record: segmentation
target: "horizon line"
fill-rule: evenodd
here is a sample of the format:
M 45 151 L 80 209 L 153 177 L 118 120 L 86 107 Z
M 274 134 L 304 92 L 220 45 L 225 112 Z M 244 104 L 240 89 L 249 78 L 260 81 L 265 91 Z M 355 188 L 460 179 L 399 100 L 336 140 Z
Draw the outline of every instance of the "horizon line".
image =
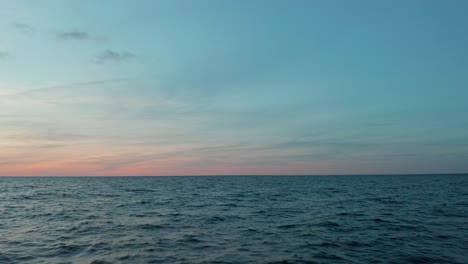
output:
M 214 174 L 202 175 L 60 175 L 56 176 L 50 175 L 18 175 L 16 176 L 0 175 L 0 178 L 88 178 L 92 177 L 97 178 L 110 178 L 117 177 L 115 178 L 136 177 L 134 178 L 141 177 L 309 177 L 332 176 L 432 176 L 441 175 L 439 176 L 448 175 L 468 175 L 468 172 L 461 173 L 408 173 L 386 174 L 238 174 L 240 175 L 232 174 L 224 174 L 218 175 Z

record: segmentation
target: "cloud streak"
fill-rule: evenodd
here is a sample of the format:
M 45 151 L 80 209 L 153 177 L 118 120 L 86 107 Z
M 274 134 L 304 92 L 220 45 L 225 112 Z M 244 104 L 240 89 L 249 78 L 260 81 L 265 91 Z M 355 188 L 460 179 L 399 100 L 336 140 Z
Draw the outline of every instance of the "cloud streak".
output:
M 6 59 L 11 57 L 11 53 L 4 51 L 0 51 L 0 59 Z
M 98 64 L 102 64 L 110 62 L 123 62 L 131 60 L 137 58 L 138 56 L 130 52 L 120 52 L 109 49 L 107 49 L 101 53 L 96 57 L 94 61 Z
M 69 31 L 62 31 L 57 33 L 56 35 L 58 39 L 65 40 L 75 40 L 79 41 L 84 40 L 88 40 L 90 36 L 89 35 L 87 32 L 76 30 L 73 30 Z
M 82 82 L 67 84 L 37 88 L 30 89 L 25 91 L 22 91 L 17 93 L 4 95 L 0 96 L 0 100 L 3 98 L 7 99 L 12 97 L 33 95 L 31 94 L 46 92 L 55 90 L 70 89 L 83 87 L 90 86 L 100 85 L 110 83 L 117 83 L 126 81 L 135 80 L 135 78 L 114 78 L 116 79 L 98 80 L 90 81 L 86 82 Z M 1 51 L 0 53 L 0 59 L 1 57 Z
M 21 33 L 26 35 L 30 35 L 30 34 L 34 33 L 34 28 L 31 26 L 27 24 L 23 23 L 13 23 L 9 25 L 12 26 L 10 27 Z

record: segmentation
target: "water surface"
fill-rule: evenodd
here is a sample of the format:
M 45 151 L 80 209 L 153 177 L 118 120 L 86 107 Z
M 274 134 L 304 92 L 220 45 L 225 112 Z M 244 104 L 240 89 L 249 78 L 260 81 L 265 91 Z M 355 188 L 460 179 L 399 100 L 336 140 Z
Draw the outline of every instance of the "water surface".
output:
M 468 263 L 468 175 L 423 175 L 419 176 L 324 176 L 302 177 L 129 177 L 107 178 L 0 178 L 0 263 L 194 263 Z

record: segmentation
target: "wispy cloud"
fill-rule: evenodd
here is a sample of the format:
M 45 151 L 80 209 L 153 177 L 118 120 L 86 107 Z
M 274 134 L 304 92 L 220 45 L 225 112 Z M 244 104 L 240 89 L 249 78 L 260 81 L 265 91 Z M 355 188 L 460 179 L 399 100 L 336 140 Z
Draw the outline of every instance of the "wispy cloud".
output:
M 22 141 L 38 141 L 57 142 L 67 141 L 65 142 L 85 140 L 89 138 L 89 136 L 80 134 L 64 133 L 59 133 L 52 131 L 49 129 L 43 129 L 43 132 L 36 128 L 36 131 L 31 132 L 23 134 L 17 134 L 12 136 L 6 137 L 11 140 Z
M 118 52 L 113 50 L 107 49 L 100 54 L 95 58 L 95 62 L 98 64 L 102 64 L 108 62 L 123 62 L 128 61 L 137 57 L 138 56 L 130 52 Z
M 66 144 L 41 144 L 39 145 L 27 145 L 23 147 L 27 149 L 48 149 L 63 148 L 67 146 Z M 15 148 L 19 148 L 19 146 L 14 146 Z
M 85 40 L 89 39 L 90 36 L 89 33 L 82 31 L 76 30 L 73 30 L 69 31 L 63 31 L 56 33 L 57 38 L 61 39 L 62 40 Z
M 0 51 L 0 59 L 6 59 L 11 57 L 11 53 L 4 51 Z
M 92 86 L 104 84 L 109 83 L 115 83 L 128 81 L 135 80 L 135 78 L 117 78 L 113 79 L 101 80 L 96 80 L 84 82 L 73 83 L 53 86 L 44 87 L 40 88 L 35 88 L 23 91 L 16 93 L 4 95 L 0 96 L 0 99 L 4 98 L 5 99 L 9 99 L 13 97 L 22 96 L 32 95 L 32 94 L 45 92 L 55 90 L 61 90 L 66 89 L 79 88 L 88 86 Z M 0 53 L 0 59 L 1 57 L 1 51 Z
M 10 24 L 11 27 L 19 32 L 24 34 L 29 35 L 33 33 L 34 33 L 34 28 L 31 26 L 27 24 L 23 23 L 14 23 Z

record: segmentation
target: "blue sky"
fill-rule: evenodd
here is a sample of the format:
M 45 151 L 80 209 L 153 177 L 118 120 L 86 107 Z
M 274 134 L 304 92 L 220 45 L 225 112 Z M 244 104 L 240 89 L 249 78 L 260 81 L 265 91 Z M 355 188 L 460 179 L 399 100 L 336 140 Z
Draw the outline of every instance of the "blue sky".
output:
M 48 1 L 0 0 L 0 175 L 193 175 L 216 174 L 354 174 L 393 173 L 455 173 L 468 171 L 468 62 L 468 3 L 464 1 L 180 1 Z

